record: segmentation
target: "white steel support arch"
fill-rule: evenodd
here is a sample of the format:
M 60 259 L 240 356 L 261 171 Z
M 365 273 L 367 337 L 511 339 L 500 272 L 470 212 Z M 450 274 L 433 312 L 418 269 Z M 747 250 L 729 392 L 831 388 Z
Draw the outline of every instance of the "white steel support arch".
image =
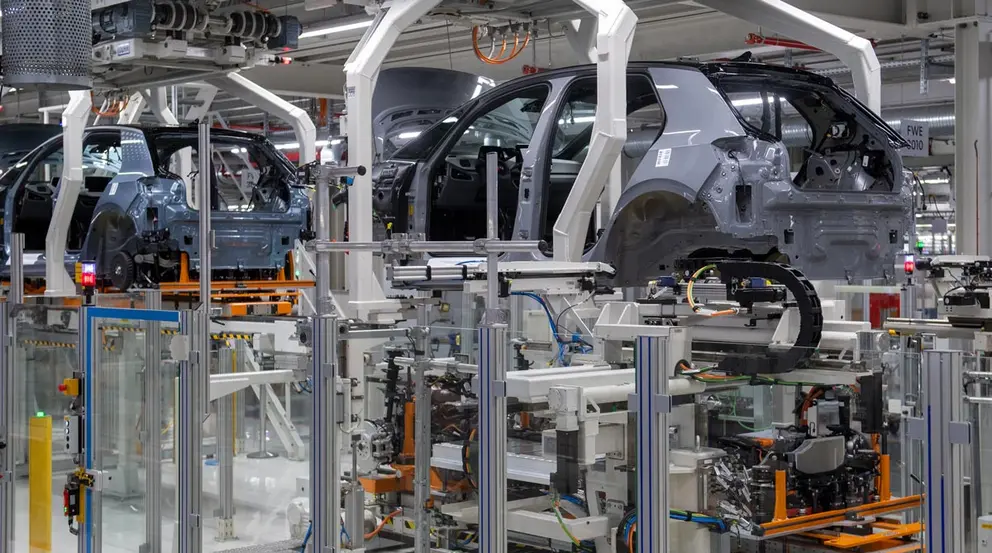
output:
M 762 26 L 809 44 L 836 56 L 851 70 L 857 97 L 872 111 L 879 115 L 881 108 L 881 68 L 871 42 L 822 19 L 780 0 L 698 0 L 699 3 L 754 24 Z
M 122 125 L 133 125 L 138 123 L 140 117 L 146 106 L 146 95 L 142 92 L 135 92 L 130 95 L 126 108 L 121 111 L 116 122 Z
M 346 81 L 347 130 L 349 165 L 362 166 L 369 170 L 365 174 L 356 176 L 348 193 L 348 228 L 350 241 L 368 242 L 373 240 L 371 167 L 374 161 L 374 139 L 372 135 L 372 98 L 375 84 L 385 57 L 403 32 L 439 4 L 441 0 L 394 0 L 391 7 L 380 12 L 344 66 Z M 381 286 L 373 270 L 373 256 L 371 252 L 353 251 L 348 257 L 347 280 L 351 303 L 359 318 L 367 318 L 371 312 L 393 306 L 394 302 L 386 301 Z
M 86 125 L 92 106 L 90 90 L 69 92 L 70 100 L 62 115 L 63 137 L 63 168 L 60 180 L 59 190 L 46 238 L 46 295 L 57 296 L 73 295 L 76 293 L 73 279 L 65 267 L 65 251 L 71 219 L 83 181 L 83 139 Z
M 180 125 L 176 116 L 168 106 L 166 94 L 166 89 L 162 87 L 152 89 L 143 91 L 150 110 L 158 122 L 164 125 Z
M 572 189 L 555 224 L 553 233 L 554 259 L 558 261 L 580 261 L 590 218 L 618 160 L 626 137 L 626 68 L 637 18 L 623 0 L 574 0 L 597 18 L 596 58 L 597 70 L 597 108 L 588 155 L 582 165 Z
M 571 47 L 576 53 L 584 58 L 586 63 L 596 64 L 597 58 L 597 51 L 596 47 L 597 31 L 597 20 L 593 19 L 576 19 L 568 22 L 564 27 L 565 36 Z
M 264 111 L 288 123 L 293 129 L 300 147 L 299 152 L 299 162 L 301 166 L 311 163 L 316 160 L 316 127 L 306 111 L 296 106 L 240 74 L 235 71 L 221 77 L 207 79 L 208 83 L 232 95 L 259 107 Z
M 591 18 L 570 20 L 565 27 L 565 35 L 574 52 L 583 57 L 587 63 L 597 64 L 597 36 L 598 20 Z M 611 171 L 606 188 L 598 203 L 597 214 L 597 229 L 601 229 L 606 227 L 615 209 L 622 191 L 622 172 L 619 156 Z

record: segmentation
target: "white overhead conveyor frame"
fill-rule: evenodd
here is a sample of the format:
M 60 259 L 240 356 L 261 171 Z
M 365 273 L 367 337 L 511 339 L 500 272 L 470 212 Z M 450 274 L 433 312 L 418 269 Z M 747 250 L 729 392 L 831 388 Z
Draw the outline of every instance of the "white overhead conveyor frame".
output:
M 590 219 L 619 158 L 627 134 L 626 99 L 626 69 L 637 20 L 636 16 L 623 0 L 574 0 L 597 18 L 596 54 L 597 76 L 597 107 L 588 154 L 580 169 L 573 187 L 554 226 L 553 234 L 554 260 L 572 262 L 581 261 L 586 233 Z M 617 198 L 611 198 L 608 204 L 615 202 Z
M 70 100 L 62 115 L 63 137 L 63 165 L 58 194 L 46 237 L 46 296 L 68 296 L 76 293 L 74 280 L 65 267 L 65 252 L 71 218 L 83 183 L 83 174 L 82 170 L 83 136 L 92 105 L 90 90 L 70 91 Z
M 881 109 L 881 68 L 871 42 L 781 0 L 696 0 L 701 4 L 733 16 L 804 42 L 836 56 L 851 70 L 857 98 L 878 115 Z
M 237 72 L 232 72 L 223 76 L 206 79 L 206 82 L 234 96 L 242 99 L 289 124 L 293 129 L 300 147 L 299 152 L 299 165 L 306 165 L 316 160 L 316 127 L 305 110 L 285 100 Z
M 348 194 L 348 219 L 349 241 L 370 243 L 373 239 L 373 215 L 371 168 L 374 162 L 374 145 L 372 113 L 372 94 L 384 59 L 402 33 L 439 4 L 442 0 L 394 0 L 389 8 L 378 12 L 373 22 L 345 64 L 347 121 L 346 131 L 350 164 L 368 169 L 364 175 L 356 175 Z M 371 313 L 386 310 L 395 310 L 397 304 L 386 299 L 378 278 L 368 278 L 373 266 L 373 253 L 366 251 L 353 251 L 348 255 L 347 278 L 350 299 L 349 303 L 360 319 L 367 319 Z
M 167 101 L 165 88 L 160 87 L 155 88 L 143 91 L 143 95 L 148 103 L 148 107 L 159 123 L 166 125 L 178 125 L 179 122 L 177 117 L 168 106 Z
M 131 93 L 127 105 L 120 113 L 117 120 L 117 124 L 124 125 L 132 125 L 137 124 L 143 111 L 147 105 L 147 101 L 144 91 Z

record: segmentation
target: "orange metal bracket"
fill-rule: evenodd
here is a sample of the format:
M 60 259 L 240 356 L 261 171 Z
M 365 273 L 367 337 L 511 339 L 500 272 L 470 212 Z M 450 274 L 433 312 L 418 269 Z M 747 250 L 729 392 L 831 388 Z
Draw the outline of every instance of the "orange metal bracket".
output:
M 880 473 L 878 489 L 880 501 L 887 501 L 891 499 L 890 468 L 890 455 L 882 455 L 880 459 Z
M 845 509 L 830 511 L 770 522 L 761 526 L 766 538 L 812 530 L 848 520 L 848 515 L 871 516 L 895 512 L 922 506 L 923 495 L 915 495 L 910 497 L 892 499 Z
M 787 519 L 787 504 L 786 500 L 787 494 L 786 472 L 781 470 L 775 472 L 775 501 L 773 521 L 781 521 Z
M 922 525 L 919 521 L 914 523 L 897 525 L 871 525 L 879 531 L 866 535 L 858 535 L 842 533 L 836 534 L 808 533 L 803 535 L 824 541 L 822 545 L 843 549 L 853 549 L 894 539 L 902 538 L 918 534 L 922 531 Z

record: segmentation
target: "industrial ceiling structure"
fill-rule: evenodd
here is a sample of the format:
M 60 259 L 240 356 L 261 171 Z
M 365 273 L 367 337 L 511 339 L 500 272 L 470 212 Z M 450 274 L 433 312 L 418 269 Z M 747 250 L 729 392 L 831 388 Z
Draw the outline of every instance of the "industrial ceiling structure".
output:
M 970 13 L 964 2 L 912 0 L 835 1 L 797 0 L 789 2 L 873 42 L 882 68 L 882 116 L 896 129 L 904 118 L 929 122 L 934 157 L 912 160 L 933 203 L 941 207 L 923 216 L 951 211 L 949 167 L 953 167 L 954 105 L 954 21 Z M 530 72 L 585 63 L 570 44 L 566 31 L 568 21 L 589 16 L 570 0 L 447 0 L 401 35 L 385 60 L 384 67 L 432 67 L 460 70 L 502 82 Z M 336 116 L 344 110 L 343 92 L 345 77 L 343 66 L 371 23 L 381 3 L 370 0 L 260 0 L 256 3 L 228 0 L 231 9 L 248 7 L 299 19 L 303 28 L 297 49 L 287 49 L 278 63 L 246 70 L 242 74 L 307 111 L 317 123 L 321 140 L 339 132 Z M 836 57 L 692 1 L 634 0 L 628 3 L 639 18 L 630 60 L 709 60 L 735 58 L 748 52 L 757 61 L 802 67 L 830 77 L 846 87 L 852 84 L 847 68 Z M 210 109 L 225 126 L 261 131 L 291 150 L 293 133 L 284 123 L 272 121 L 255 105 L 219 91 Z M 3 90 L 2 122 L 42 120 L 40 108 L 66 104 L 67 93 Z M 178 115 L 197 105 L 198 86 L 182 83 L 171 87 L 170 105 Z

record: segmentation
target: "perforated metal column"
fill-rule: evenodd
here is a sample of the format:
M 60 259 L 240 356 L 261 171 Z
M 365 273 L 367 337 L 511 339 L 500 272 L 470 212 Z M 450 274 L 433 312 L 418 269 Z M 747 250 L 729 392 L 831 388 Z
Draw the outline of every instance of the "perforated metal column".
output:
M 3 14 L 2 55 L 3 81 L 4 86 L 29 87 L 42 85 L 49 89 L 64 90 L 76 90 L 91 88 L 90 69 L 92 40 L 91 35 L 91 17 L 89 0 L 1 0 L 0 5 Z

